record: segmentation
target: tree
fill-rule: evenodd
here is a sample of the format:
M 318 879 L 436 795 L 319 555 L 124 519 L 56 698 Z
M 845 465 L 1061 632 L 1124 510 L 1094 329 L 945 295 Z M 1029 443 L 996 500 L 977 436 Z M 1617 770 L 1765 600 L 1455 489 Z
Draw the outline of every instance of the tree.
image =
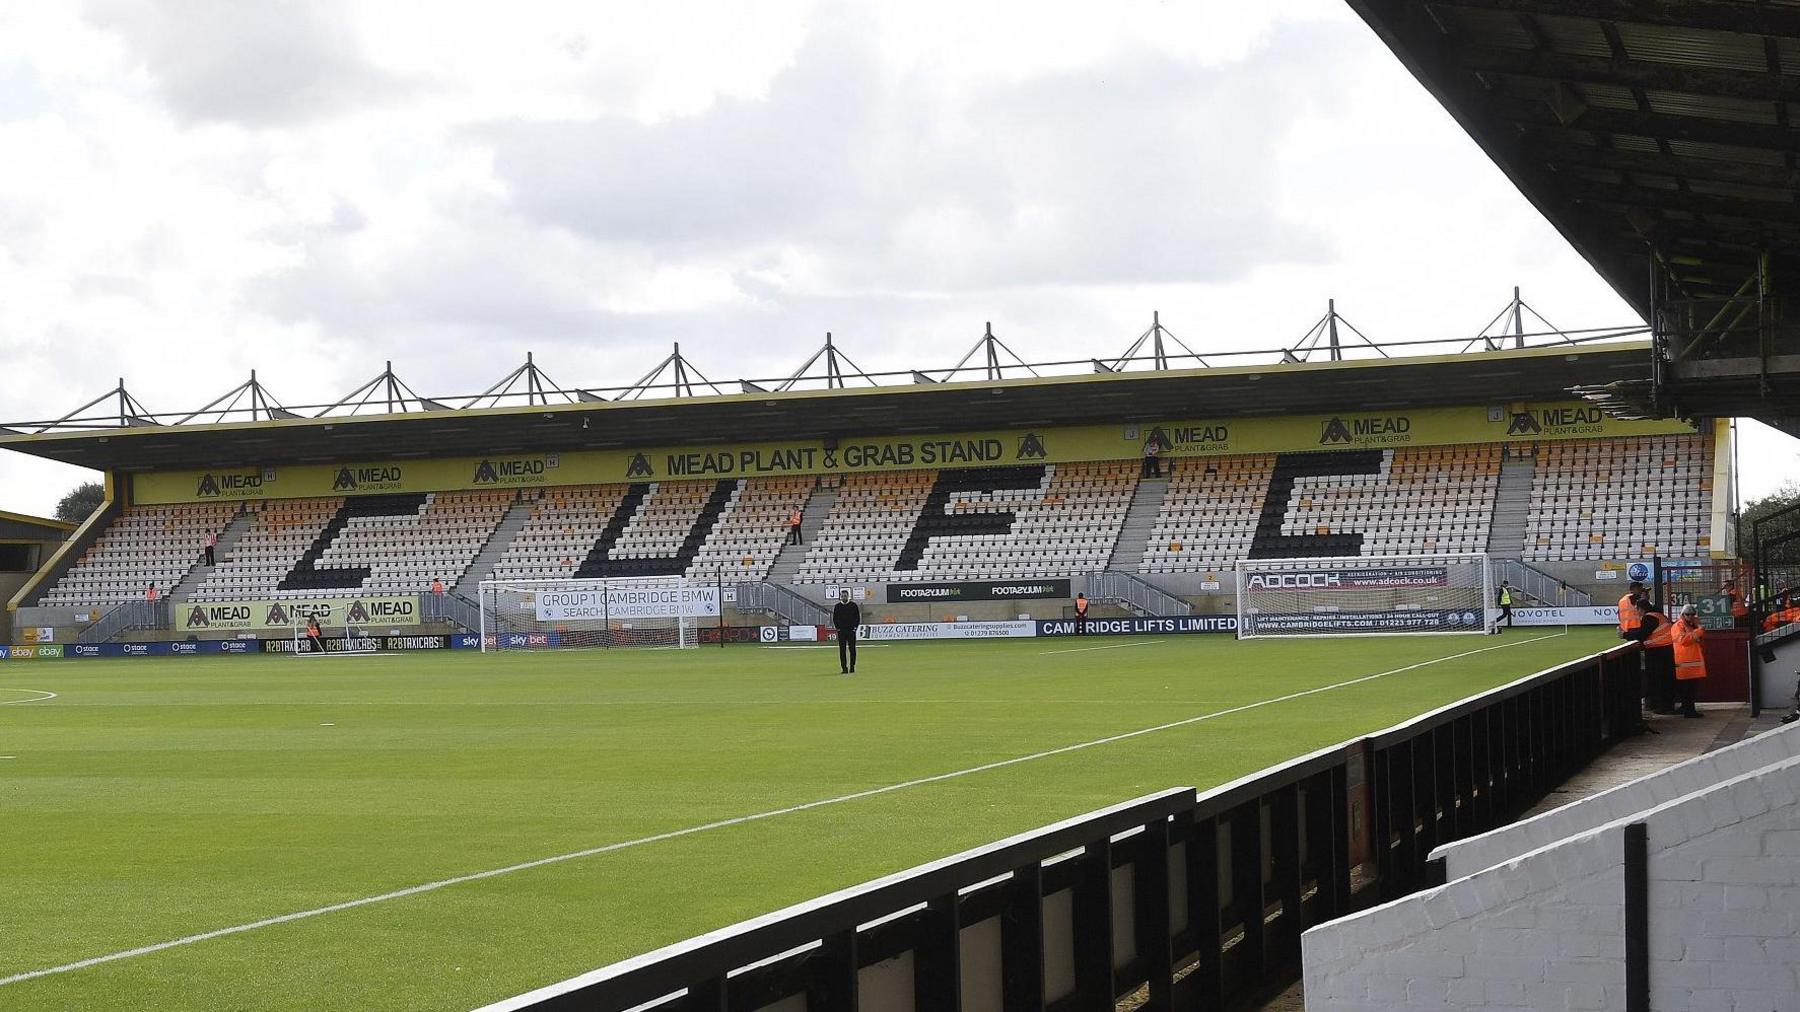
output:
M 58 502 L 54 516 L 61 521 L 78 523 L 87 519 L 103 502 L 105 494 L 104 486 L 96 482 L 88 482 L 80 485 L 67 494 Z
M 1781 511 L 1800 504 L 1800 485 L 1791 483 L 1762 498 L 1746 503 L 1740 515 L 1738 530 L 1738 554 L 1758 562 L 1762 567 L 1757 580 L 1759 593 L 1773 593 L 1800 585 L 1800 511 L 1772 520 L 1766 519 Z M 1759 519 L 1764 521 L 1761 526 L 1764 558 L 1756 560 L 1755 523 Z

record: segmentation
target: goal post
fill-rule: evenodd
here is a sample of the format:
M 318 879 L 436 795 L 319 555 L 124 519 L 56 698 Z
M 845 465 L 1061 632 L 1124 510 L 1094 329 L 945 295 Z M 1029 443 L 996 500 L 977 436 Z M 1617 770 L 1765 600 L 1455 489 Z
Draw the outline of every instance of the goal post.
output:
M 1236 566 L 1238 638 L 1371 635 L 1478 634 L 1494 631 L 1493 580 L 1485 553 L 1397 556 L 1239 560 Z
M 685 648 L 697 646 L 699 625 L 718 623 L 724 595 L 716 581 L 694 581 L 683 576 L 485 580 L 479 585 L 481 650 L 649 646 Z

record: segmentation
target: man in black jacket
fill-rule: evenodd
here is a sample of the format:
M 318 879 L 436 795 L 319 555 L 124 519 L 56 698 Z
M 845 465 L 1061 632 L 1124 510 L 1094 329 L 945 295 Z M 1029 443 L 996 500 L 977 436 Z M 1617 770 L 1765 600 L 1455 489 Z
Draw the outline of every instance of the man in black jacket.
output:
M 842 674 L 854 673 L 856 662 L 856 639 L 861 620 L 860 607 L 851 600 L 851 591 L 842 590 L 839 602 L 833 607 L 833 619 L 837 634 Z

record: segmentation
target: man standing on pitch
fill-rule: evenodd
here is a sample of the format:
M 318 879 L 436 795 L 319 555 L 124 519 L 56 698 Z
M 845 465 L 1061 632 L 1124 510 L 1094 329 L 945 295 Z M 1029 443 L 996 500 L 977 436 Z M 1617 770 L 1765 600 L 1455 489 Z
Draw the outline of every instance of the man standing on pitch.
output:
M 1497 595 L 1496 602 L 1501 612 L 1500 618 L 1496 622 L 1496 631 L 1500 621 L 1504 621 L 1507 628 L 1513 628 L 1513 618 L 1512 611 L 1513 607 L 1512 590 L 1508 581 L 1502 581 Z
M 839 602 L 833 607 L 833 619 L 837 634 L 842 674 L 854 674 L 856 662 L 856 639 L 861 620 L 860 607 L 851 600 L 851 593 L 848 589 L 841 591 Z
M 1078 593 L 1074 601 L 1075 623 L 1075 635 L 1085 635 L 1087 631 L 1087 620 L 1089 605 L 1084 593 Z

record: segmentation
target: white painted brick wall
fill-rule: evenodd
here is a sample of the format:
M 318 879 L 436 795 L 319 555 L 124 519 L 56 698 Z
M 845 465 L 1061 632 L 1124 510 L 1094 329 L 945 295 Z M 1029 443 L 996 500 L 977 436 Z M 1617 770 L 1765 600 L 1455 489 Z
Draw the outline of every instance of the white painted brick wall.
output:
M 1800 722 L 1744 740 L 1726 748 L 1675 765 L 1651 775 L 1496 830 L 1437 848 L 1431 855 L 1446 860 L 1447 879 L 1457 879 L 1610 822 L 1634 816 L 1662 804 L 1701 791 L 1707 787 L 1800 755 Z
M 1473 1009 L 1624 1009 L 1623 833 L 1626 823 L 1639 820 L 1647 826 L 1652 1007 L 1662 1012 L 1800 1010 L 1800 757 L 1790 757 L 1510 859 L 1435 888 L 1313 929 L 1302 936 L 1307 1007 L 1312 1012 Z

